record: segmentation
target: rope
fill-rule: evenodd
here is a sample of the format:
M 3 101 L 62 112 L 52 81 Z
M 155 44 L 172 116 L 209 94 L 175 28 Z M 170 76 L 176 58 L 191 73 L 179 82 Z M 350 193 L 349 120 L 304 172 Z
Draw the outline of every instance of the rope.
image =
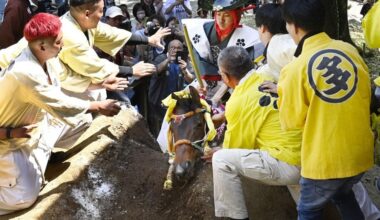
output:
M 207 111 L 203 108 L 198 108 L 193 111 L 192 111 L 182 114 L 179 115 L 173 114 L 170 116 L 170 119 L 174 120 L 174 123 L 180 123 L 185 119 L 191 117 L 196 114 L 205 112 Z M 175 150 L 175 146 L 173 146 L 173 134 L 171 128 L 169 128 L 168 131 L 167 135 L 168 143 L 168 151 L 170 154 L 174 154 Z

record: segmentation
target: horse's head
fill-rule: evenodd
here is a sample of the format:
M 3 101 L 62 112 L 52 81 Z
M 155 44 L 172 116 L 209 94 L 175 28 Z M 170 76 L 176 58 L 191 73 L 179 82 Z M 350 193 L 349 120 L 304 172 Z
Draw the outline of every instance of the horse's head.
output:
M 205 109 L 202 106 L 198 92 L 194 88 L 190 86 L 190 98 L 183 98 L 176 96 L 173 92 L 172 98 L 177 100 L 177 103 L 174 109 L 170 125 L 170 128 L 173 135 L 173 144 L 174 142 L 173 150 L 175 153 L 175 157 L 173 163 L 175 176 L 180 180 L 188 179 L 194 175 L 195 166 L 196 162 L 200 159 L 203 141 L 206 134 L 206 124 L 204 116 Z

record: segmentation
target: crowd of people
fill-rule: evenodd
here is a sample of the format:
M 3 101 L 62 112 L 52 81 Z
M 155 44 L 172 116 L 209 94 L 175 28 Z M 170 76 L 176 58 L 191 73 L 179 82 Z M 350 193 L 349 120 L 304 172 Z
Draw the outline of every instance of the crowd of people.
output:
M 173 92 L 185 89 L 187 85 L 195 85 L 198 91 L 214 110 L 213 121 L 216 126 L 224 126 L 225 134 L 222 148 L 216 148 L 204 155 L 204 159 L 212 161 L 214 190 L 215 216 L 236 219 L 247 219 L 248 215 L 241 184 L 241 175 L 266 184 L 287 186 L 297 206 L 299 219 L 320 219 L 323 209 L 330 200 L 336 205 L 343 219 L 380 219 L 380 212 L 372 202 L 360 180 L 364 173 L 373 166 L 374 145 L 370 117 L 371 86 L 368 68 L 355 48 L 348 43 L 331 39 L 323 30 L 324 5 L 321 0 L 286 0 L 281 4 L 265 4 L 255 10 L 256 29 L 240 23 L 243 13 L 253 8 L 248 0 L 236 1 L 216 0 L 211 3 L 199 0 L 197 14 L 193 16 L 190 0 L 141 0 L 130 9 L 124 0 L 55 0 L 51 1 L 21 0 L 0 0 L 0 87 L 2 92 L 0 110 L 0 216 L 29 207 L 35 202 L 44 183 L 44 173 L 54 147 L 70 148 L 98 114 L 112 116 L 118 113 L 123 105 L 135 107 L 145 118 L 154 137 L 165 131 L 165 109 L 160 102 Z M 367 13 L 374 19 L 366 19 L 366 40 L 371 43 L 380 41 L 372 28 L 376 26 L 374 13 L 379 7 L 378 3 Z M 212 8 L 212 19 L 207 19 L 208 11 Z M 182 25 L 187 27 L 186 37 Z

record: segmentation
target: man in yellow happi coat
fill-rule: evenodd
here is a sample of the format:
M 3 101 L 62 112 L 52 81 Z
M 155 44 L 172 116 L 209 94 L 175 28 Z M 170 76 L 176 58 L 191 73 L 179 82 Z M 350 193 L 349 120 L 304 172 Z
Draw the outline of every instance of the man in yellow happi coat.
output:
M 283 128 L 287 130 L 298 129 L 303 129 L 301 156 L 301 195 L 298 210 L 299 219 L 320 219 L 324 207 L 328 201 L 333 201 L 337 206 L 343 219 L 365 219 L 354 196 L 352 186 L 359 181 L 365 171 L 373 167 L 373 135 L 371 131 L 369 106 L 371 97 L 370 80 L 367 67 L 355 48 L 349 44 L 341 41 L 332 40 L 323 30 L 323 23 L 319 17 L 323 17 L 324 7 L 320 0 L 305 1 L 299 0 L 284 1 L 283 12 L 287 25 L 288 32 L 298 46 L 295 54 L 297 58 L 282 69 L 278 85 L 280 120 Z
M 245 203 L 241 185 L 240 175 L 248 177 L 270 185 L 297 185 L 299 178 L 300 154 L 302 131 L 298 130 L 285 132 L 280 129 L 279 114 L 277 108 L 277 96 L 259 91 L 259 86 L 268 78 L 255 72 L 248 54 L 243 48 L 234 46 L 225 49 L 219 54 L 218 64 L 223 81 L 234 90 L 226 106 L 227 129 L 222 150 L 217 151 L 212 157 L 213 169 L 215 216 L 220 217 L 227 217 L 235 219 L 244 219 L 248 217 L 248 213 Z

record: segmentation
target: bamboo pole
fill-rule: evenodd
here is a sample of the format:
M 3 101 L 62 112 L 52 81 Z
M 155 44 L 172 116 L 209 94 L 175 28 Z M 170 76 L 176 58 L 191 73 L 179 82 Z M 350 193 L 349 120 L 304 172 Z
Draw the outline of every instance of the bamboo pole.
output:
M 198 65 L 197 64 L 195 61 L 195 57 L 193 49 L 190 38 L 189 37 L 187 28 L 185 24 L 183 24 L 183 27 L 185 39 L 186 44 L 189 51 L 189 56 L 197 79 L 200 86 L 200 88 L 204 88 L 204 86 L 203 82 L 201 78 L 201 76 Z

